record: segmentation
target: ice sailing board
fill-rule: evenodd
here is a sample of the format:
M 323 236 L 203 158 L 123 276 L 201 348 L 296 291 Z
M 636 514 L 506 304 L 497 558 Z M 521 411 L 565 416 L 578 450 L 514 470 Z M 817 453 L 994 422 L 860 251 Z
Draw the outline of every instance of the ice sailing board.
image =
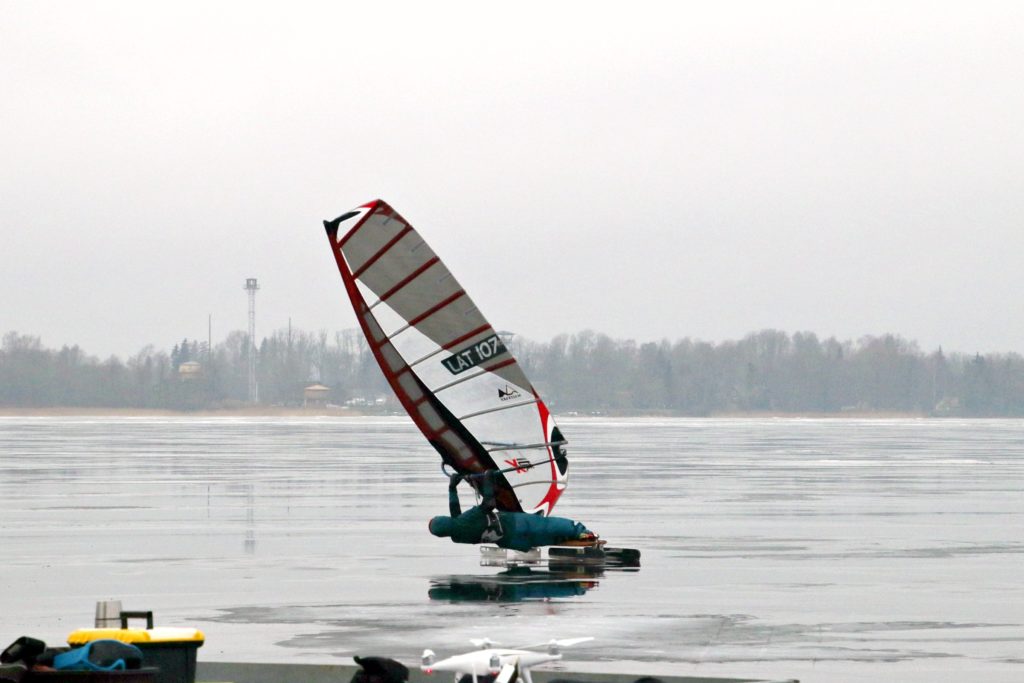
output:
M 385 202 L 376 199 L 324 224 L 346 290 L 372 352 L 405 410 L 448 466 L 465 475 L 493 469 L 506 470 L 496 483 L 497 507 L 508 511 L 549 514 L 567 485 L 568 462 L 564 450 L 565 441 L 548 410 L 502 339 L 473 303 L 459 283 L 415 229 Z

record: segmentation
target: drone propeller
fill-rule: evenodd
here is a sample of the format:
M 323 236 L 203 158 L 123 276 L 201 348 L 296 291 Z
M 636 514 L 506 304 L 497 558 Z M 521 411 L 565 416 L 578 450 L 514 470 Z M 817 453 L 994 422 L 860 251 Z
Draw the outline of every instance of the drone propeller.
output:
M 549 645 L 561 647 L 569 647 L 580 643 L 594 640 L 594 637 L 579 637 L 581 638 L 564 639 L 556 640 L 554 639 L 550 641 Z
M 489 638 L 483 638 L 481 639 L 470 639 L 470 643 L 476 647 L 480 649 L 488 649 L 494 646 L 500 644 L 496 641 L 493 641 Z
M 549 654 L 559 654 L 561 649 L 584 642 L 594 640 L 594 637 L 580 637 L 582 638 L 562 639 L 554 639 L 544 642 L 523 646 L 516 649 L 529 649 L 543 646 L 547 646 Z

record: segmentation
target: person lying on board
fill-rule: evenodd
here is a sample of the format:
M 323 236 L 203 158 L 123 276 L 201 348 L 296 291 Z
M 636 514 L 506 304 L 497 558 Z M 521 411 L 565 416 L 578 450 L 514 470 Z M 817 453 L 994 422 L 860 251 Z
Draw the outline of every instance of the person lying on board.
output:
M 599 545 L 598 535 L 588 530 L 584 525 L 567 518 L 496 510 L 493 481 L 496 471 L 491 470 L 480 475 L 468 475 L 482 478 L 482 503 L 462 513 L 456 486 L 466 477 L 460 474 L 451 475 L 449 485 L 449 502 L 450 516 L 434 516 L 427 525 L 432 534 L 439 537 L 450 537 L 453 542 L 470 544 L 493 543 L 501 547 L 524 552 L 540 546 L 559 545 Z

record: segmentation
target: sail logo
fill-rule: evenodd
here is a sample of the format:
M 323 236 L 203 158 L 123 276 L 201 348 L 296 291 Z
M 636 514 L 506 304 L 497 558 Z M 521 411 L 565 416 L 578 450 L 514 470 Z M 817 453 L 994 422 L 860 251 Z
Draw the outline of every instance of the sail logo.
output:
M 521 457 L 514 459 L 506 459 L 505 463 L 514 469 L 515 473 L 520 474 L 527 472 L 533 465 L 525 458 Z
M 485 362 L 490 359 L 507 352 L 506 347 L 496 334 L 446 358 L 442 359 L 442 363 L 451 374 L 456 375 Z
M 498 388 L 498 398 L 502 401 L 512 400 L 521 397 L 521 393 L 516 389 L 507 384 L 506 384 L 504 388 Z

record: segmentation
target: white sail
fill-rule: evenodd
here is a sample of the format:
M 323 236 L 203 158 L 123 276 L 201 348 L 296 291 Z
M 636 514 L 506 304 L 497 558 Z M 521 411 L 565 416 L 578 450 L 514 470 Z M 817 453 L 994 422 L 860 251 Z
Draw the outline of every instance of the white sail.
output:
M 563 438 L 550 413 L 501 338 L 419 233 L 384 201 L 375 200 L 324 224 L 347 292 L 371 349 L 402 405 L 447 465 L 466 475 L 492 469 L 507 470 L 495 485 L 499 509 L 549 514 L 568 483 Z

